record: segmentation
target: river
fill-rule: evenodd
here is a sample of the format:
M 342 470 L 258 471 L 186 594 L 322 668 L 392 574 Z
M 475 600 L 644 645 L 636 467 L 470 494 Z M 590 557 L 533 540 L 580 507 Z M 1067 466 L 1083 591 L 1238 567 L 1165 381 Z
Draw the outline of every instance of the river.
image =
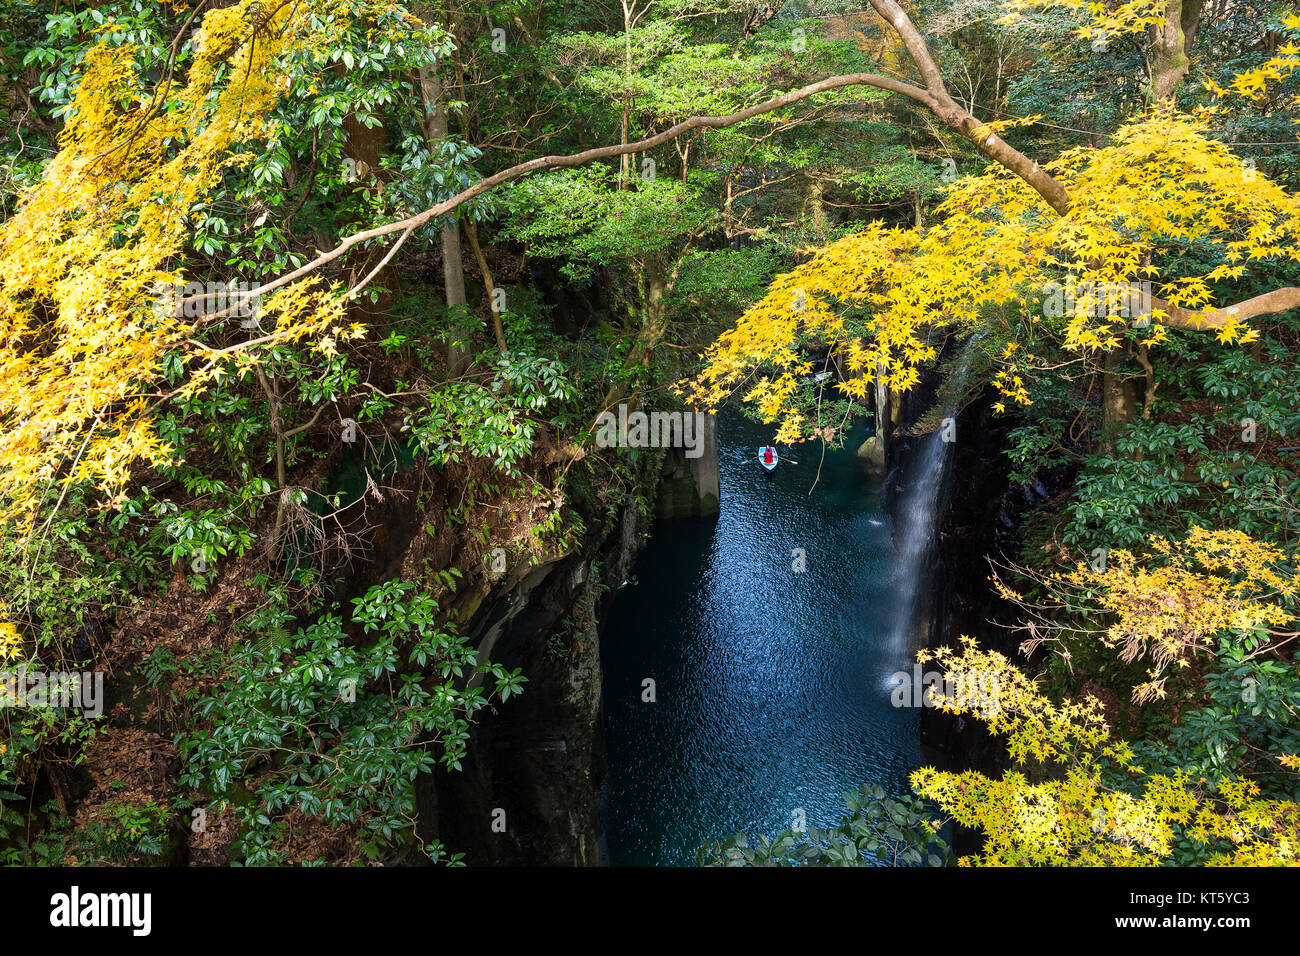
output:
M 605 683 L 607 775 L 603 817 L 610 865 L 693 865 L 697 846 L 735 831 L 771 833 L 791 825 L 800 809 L 811 827 L 836 824 L 844 812 L 842 793 L 870 781 L 895 794 L 905 793 L 907 774 L 922 763 L 917 710 L 890 705 L 890 674 L 909 668 L 912 640 L 893 626 L 898 565 L 879 483 L 853 454 L 867 432 L 855 431 L 845 449 L 827 452 L 814 490 L 821 447 L 809 444 L 789 451 L 799 464 L 781 463 L 771 477 L 760 472 L 755 451 L 770 435 L 770 429 L 726 413 L 719 421 L 722 503 L 717 523 L 672 523 L 659 526 L 610 606 L 600 641 Z M 653 680 L 654 702 L 646 702 L 645 680 Z

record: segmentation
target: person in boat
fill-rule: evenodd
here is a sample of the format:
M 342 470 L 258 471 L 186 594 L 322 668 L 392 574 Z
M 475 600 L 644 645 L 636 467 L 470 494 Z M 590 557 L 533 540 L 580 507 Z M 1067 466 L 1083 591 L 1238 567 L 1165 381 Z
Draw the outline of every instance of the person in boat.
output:
M 763 451 L 763 459 L 764 463 L 770 464 L 774 462 L 774 451 L 771 446 L 766 446 Z

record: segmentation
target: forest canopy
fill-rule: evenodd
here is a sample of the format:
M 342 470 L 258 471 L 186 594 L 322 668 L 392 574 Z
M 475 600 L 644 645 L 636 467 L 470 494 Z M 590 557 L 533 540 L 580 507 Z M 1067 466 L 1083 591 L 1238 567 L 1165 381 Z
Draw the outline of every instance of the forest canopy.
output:
M 1300 660 L 1295 642 L 1300 333 L 1300 7 L 1261 0 L 623 0 L 571 6 L 533 2 L 6 0 L 0 10 L 0 95 L 11 121 L 0 133 L 0 491 L 3 666 L 130 674 L 135 683 L 109 721 L 50 706 L 0 710 L 0 860 L 11 862 L 204 860 L 252 863 L 464 860 L 421 820 L 416 780 L 463 770 L 478 719 L 528 692 L 537 675 L 474 644 L 477 615 L 530 568 L 592 553 L 632 515 L 651 515 L 667 466 L 597 445 L 596 422 L 621 404 L 711 413 L 736 407 L 769 429 L 775 446 L 842 446 L 853 421 L 870 422 L 882 456 L 936 430 L 948 410 L 983 416 L 1010 488 L 1050 485 L 992 571 L 1003 643 L 967 636 L 921 654 L 950 675 L 998 674 L 1002 708 L 947 707 L 1003 742 L 1005 771 L 916 769 L 901 803 L 868 788 L 852 795 L 840 829 L 724 838 L 700 851 L 705 863 L 945 862 L 945 823 L 979 834 L 962 864 L 1294 864 L 1300 851 Z M 596 629 L 603 597 L 583 590 L 556 629 L 553 665 Z M 109 787 L 108 770 L 140 746 L 176 762 L 166 779 Z M 235 820 L 218 833 L 188 829 L 196 812 Z

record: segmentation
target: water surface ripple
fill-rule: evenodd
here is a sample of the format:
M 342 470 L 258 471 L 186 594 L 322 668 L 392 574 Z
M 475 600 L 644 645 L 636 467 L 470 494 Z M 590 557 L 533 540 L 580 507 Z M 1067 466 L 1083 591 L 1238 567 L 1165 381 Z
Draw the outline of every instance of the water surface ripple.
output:
M 666 524 L 658 528 L 632 571 L 636 579 L 616 594 L 602 633 L 608 769 L 604 826 L 612 865 L 691 865 L 698 845 L 736 830 L 770 833 L 790 825 L 798 807 L 813 827 L 834 824 L 843 812 L 842 793 L 864 782 L 878 782 L 894 794 L 906 791 L 906 775 L 921 762 L 916 711 L 891 707 L 888 675 L 908 667 L 908 648 L 890 637 L 897 561 L 877 484 L 852 453 L 865 434 L 855 434 L 845 450 L 827 453 L 816 489 L 808 496 L 821 450 L 811 445 L 788 451 L 800 464 L 781 464 L 771 477 L 760 472 L 755 452 L 771 431 L 731 415 L 720 420 L 722 513 L 716 524 Z M 654 679 L 657 702 L 642 703 L 642 681 Z M 807 570 L 795 572 L 796 549 L 803 549 Z

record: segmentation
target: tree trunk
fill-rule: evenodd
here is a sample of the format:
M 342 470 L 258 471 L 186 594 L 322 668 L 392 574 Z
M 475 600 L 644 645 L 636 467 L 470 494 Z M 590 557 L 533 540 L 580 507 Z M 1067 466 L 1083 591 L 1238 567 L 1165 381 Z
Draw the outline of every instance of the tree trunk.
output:
M 488 264 L 478 241 L 476 227 L 472 218 L 466 217 L 466 234 L 481 271 L 485 290 L 485 300 L 494 334 L 499 350 L 503 354 L 508 352 L 500 314 L 495 307 L 495 284 Z
M 471 330 L 465 319 L 466 298 L 458 221 L 454 212 L 451 219 L 443 228 L 440 240 L 447 308 L 452 324 L 452 339 L 448 348 L 448 376 L 454 378 L 463 375 L 471 363 L 473 354 L 468 342 Z M 443 85 L 436 69 L 421 69 L 419 78 L 421 93 L 426 113 L 425 120 L 426 140 L 431 154 L 436 156 L 448 135 L 448 119 L 443 103 Z
M 1107 454 L 1113 455 L 1115 450 L 1115 435 L 1120 426 L 1131 423 L 1135 416 L 1133 391 L 1118 375 L 1117 368 L 1124 353 L 1119 348 L 1106 351 L 1103 374 L 1103 443 Z
M 820 235 L 828 235 L 831 224 L 823 202 L 824 185 L 816 179 L 809 179 L 808 193 L 805 198 L 803 215 L 812 225 Z
M 636 367 L 647 365 L 666 330 L 666 316 L 668 285 L 659 269 L 653 269 L 642 284 L 643 292 L 640 310 L 641 321 L 635 342 L 624 363 L 629 376 L 637 375 Z M 608 410 L 627 392 L 621 383 L 615 382 L 606 393 L 601 409 Z M 638 375 L 638 385 L 643 384 Z
M 1152 102 L 1171 99 L 1189 69 L 1189 54 L 1202 11 L 1203 0 L 1167 0 L 1164 22 L 1150 28 L 1152 41 L 1151 86 Z
M 886 379 L 886 365 L 881 362 L 876 364 L 874 386 L 875 408 L 875 433 L 882 454 L 886 454 L 889 427 L 888 416 L 888 389 Z
M 633 15 L 636 1 L 622 0 L 625 53 L 624 59 L 625 81 L 630 87 L 633 64 L 633 57 L 631 33 L 633 26 Z M 631 108 L 631 91 L 625 91 L 620 126 L 620 145 L 626 145 L 629 141 L 630 114 Z M 625 153 L 621 156 L 620 177 L 619 184 L 621 189 L 627 188 L 635 169 L 635 152 L 630 154 Z

